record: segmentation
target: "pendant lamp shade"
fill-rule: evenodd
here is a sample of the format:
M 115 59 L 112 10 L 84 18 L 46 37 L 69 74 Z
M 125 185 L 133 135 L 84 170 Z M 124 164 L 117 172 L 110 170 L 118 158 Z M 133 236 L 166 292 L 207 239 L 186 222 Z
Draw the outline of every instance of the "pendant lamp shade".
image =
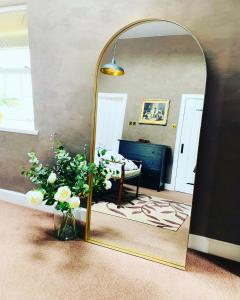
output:
M 114 76 L 121 76 L 125 74 L 124 69 L 120 66 L 116 64 L 115 54 L 116 52 L 116 47 L 117 43 L 116 42 L 114 46 L 114 50 L 113 57 L 111 63 L 107 63 L 102 65 L 100 69 L 100 71 L 104 74 Z

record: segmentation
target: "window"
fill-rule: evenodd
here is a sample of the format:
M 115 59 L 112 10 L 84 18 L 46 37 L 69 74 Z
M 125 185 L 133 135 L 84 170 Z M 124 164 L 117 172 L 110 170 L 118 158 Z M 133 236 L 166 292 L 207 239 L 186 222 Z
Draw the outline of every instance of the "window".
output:
M 6 7 L 2 12 L 0 8 L 0 130 L 19 131 L 34 131 L 34 117 L 33 108 L 32 85 L 31 77 L 30 56 L 28 41 L 28 35 L 26 15 L 26 10 L 24 6 L 18 6 L 14 7 L 9 7 L 10 11 L 6 11 Z

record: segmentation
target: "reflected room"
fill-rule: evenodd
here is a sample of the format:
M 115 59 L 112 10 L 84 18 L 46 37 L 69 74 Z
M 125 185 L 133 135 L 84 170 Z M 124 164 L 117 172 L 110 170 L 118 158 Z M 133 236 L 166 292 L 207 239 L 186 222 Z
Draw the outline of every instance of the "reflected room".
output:
M 90 239 L 157 260 L 168 261 L 181 266 L 185 265 L 192 202 L 197 161 L 198 146 L 202 115 L 206 77 L 206 66 L 202 50 L 192 35 L 179 25 L 165 21 L 152 21 L 135 26 L 120 34 L 107 48 L 103 56 L 98 76 L 98 87 L 96 111 L 96 129 L 94 153 L 94 159 L 106 174 L 103 190 L 94 191 L 91 206 Z

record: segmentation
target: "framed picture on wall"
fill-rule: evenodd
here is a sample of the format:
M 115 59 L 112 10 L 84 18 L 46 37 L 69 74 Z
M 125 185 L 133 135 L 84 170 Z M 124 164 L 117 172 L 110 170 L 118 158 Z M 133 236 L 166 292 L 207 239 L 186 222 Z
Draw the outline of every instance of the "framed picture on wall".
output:
M 167 124 L 168 113 L 169 109 L 170 100 L 168 99 L 147 99 L 149 100 L 144 100 L 142 105 L 140 119 L 139 123 L 144 124 L 165 125 Z

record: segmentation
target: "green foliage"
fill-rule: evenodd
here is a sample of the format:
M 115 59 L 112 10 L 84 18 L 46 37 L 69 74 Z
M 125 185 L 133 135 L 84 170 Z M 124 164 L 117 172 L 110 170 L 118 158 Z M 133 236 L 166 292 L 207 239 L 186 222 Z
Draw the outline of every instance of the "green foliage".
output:
M 56 207 L 54 207 L 58 210 L 64 211 L 68 211 L 72 209 L 71 208 L 68 202 L 59 202 L 58 200 Z
M 52 205 L 56 202 L 56 209 L 63 211 L 71 211 L 71 205 L 67 202 L 56 201 L 54 197 L 59 187 L 67 186 L 71 190 L 72 196 L 87 197 L 91 190 L 88 183 L 90 173 L 94 175 L 93 184 L 92 188 L 94 192 L 99 192 L 105 190 L 105 185 L 106 177 L 108 173 L 107 168 L 107 162 L 100 162 L 99 165 L 87 162 L 86 156 L 80 153 L 72 157 L 60 143 L 56 148 L 54 153 L 55 155 L 55 164 L 51 167 L 48 165 L 42 165 L 39 161 L 35 153 L 33 152 L 28 153 L 30 168 L 22 171 L 22 175 L 30 179 L 30 181 L 36 186 L 36 190 L 41 191 L 44 196 L 44 203 L 47 205 Z M 51 173 L 56 173 L 56 178 L 55 182 L 51 183 L 48 180 Z M 100 156 L 106 154 L 105 150 L 101 150 Z
M 100 157 L 104 156 L 107 152 L 107 150 L 105 149 L 102 149 L 98 150 L 98 154 L 97 152 L 98 157 Z
M 94 174 L 93 181 L 93 193 L 99 193 L 105 190 L 105 183 L 108 172 L 109 172 L 107 168 L 108 163 L 109 162 L 104 160 L 99 162 L 98 166 L 95 165 L 95 167 L 93 173 Z
M 31 164 L 31 168 L 28 170 L 23 170 L 21 174 L 29 178 L 32 183 L 38 186 L 41 185 L 41 189 L 42 187 L 45 191 L 46 190 L 47 184 L 47 180 L 52 170 L 51 169 L 48 165 L 44 166 L 41 164 L 39 162 L 34 152 L 30 152 L 29 154 L 28 152 L 29 162 Z

